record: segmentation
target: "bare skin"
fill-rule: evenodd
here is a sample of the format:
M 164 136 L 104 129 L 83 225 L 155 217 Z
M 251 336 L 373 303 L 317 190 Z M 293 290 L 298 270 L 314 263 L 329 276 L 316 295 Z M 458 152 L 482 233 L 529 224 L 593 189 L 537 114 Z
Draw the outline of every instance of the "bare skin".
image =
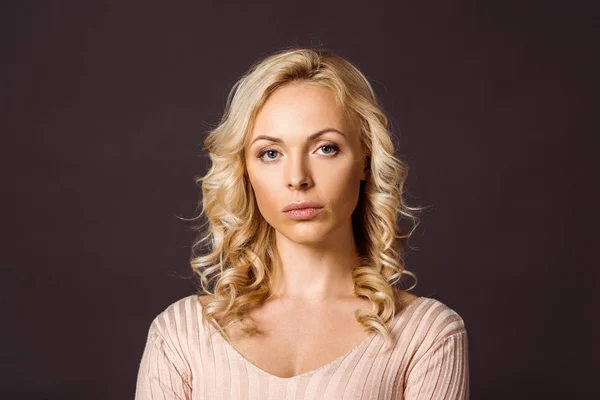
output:
M 328 88 L 302 83 L 282 86 L 271 94 L 257 115 L 245 151 L 246 168 L 259 210 L 263 217 L 275 230 L 276 248 L 283 266 L 282 274 L 272 288 L 277 297 L 287 302 L 318 308 L 319 304 L 330 303 L 353 295 L 352 266 L 357 263 L 358 255 L 353 235 L 351 218 L 358 201 L 361 181 L 367 178 L 365 158 L 360 141 L 358 125 L 350 120 L 336 103 L 334 93 Z M 321 212 L 311 220 L 297 221 L 284 214 L 282 210 L 287 204 L 304 200 L 315 201 L 323 206 Z M 282 142 L 259 138 L 263 136 L 274 137 Z M 311 135 L 321 132 L 320 136 L 310 140 Z
M 249 313 L 253 321 L 258 324 L 265 334 L 248 336 L 235 326 L 227 331 L 231 338 L 230 344 L 247 360 L 269 374 L 284 378 L 300 375 L 326 365 L 357 346 L 371 334 L 356 320 L 354 313 L 357 308 L 370 308 L 370 300 L 355 298 L 333 304 L 323 305 L 319 307 L 303 306 L 291 307 L 282 303 L 267 303 Z M 396 298 L 396 314 L 419 297 L 407 292 L 398 291 Z M 210 296 L 199 296 L 202 305 L 206 305 L 210 300 Z
M 231 338 L 230 344 L 249 361 L 270 374 L 281 377 L 292 377 L 315 369 L 327 364 L 357 346 L 370 335 L 354 316 L 356 309 L 371 309 L 370 300 L 356 296 L 352 272 L 359 256 L 353 234 L 352 217 L 360 194 L 360 182 L 368 178 L 368 166 L 360 140 L 358 125 L 352 116 L 346 115 L 336 102 L 334 94 L 329 88 L 303 83 L 293 83 L 282 86 L 272 93 L 258 113 L 244 150 L 248 175 L 260 213 L 275 230 L 275 244 L 282 268 L 273 286 L 274 298 L 250 311 L 248 315 L 265 334 L 249 337 L 234 328 L 227 332 Z M 283 213 L 282 209 L 291 202 L 312 201 L 322 204 L 321 213 L 309 220 L 297 221 Z M 397 298 L 399 310 L 417 296 L 402 292 Z

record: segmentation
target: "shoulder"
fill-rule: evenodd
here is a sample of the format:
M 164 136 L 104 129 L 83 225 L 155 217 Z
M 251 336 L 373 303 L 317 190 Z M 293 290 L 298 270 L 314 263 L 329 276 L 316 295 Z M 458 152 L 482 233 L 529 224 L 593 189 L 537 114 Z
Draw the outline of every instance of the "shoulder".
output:
M 405 328 L 410 332 L 402 332 L 400 347 L 406 354 L 406 362 L 398 371 L 402 389 L 406 398 L 436 397 L 435 393 L 446 393 L 445 398 L 468 398 L 468 339 L 464 320 L 458 312 L 440 300 L 427 297 L 420 297 L 412 310 L 411 317 L 406 321 Z
M 203 295 L 201 296 L 197 296 L 200 303 L 201 303 L 202 307 L 206 306 L 212 298 L 212 296 L 210 295 Z
M 191 376 L 192 357 L 190 355 L 194 348 L 189 339 L 197 336 L 197 311 L 197 307 L 193 300 L 198 300 L 198 296 L 187 296 L 170 304 L 157 314 L 150 324 L 145 348 L 142 359 L 143 369 L 149 373 L 139 376 L 138 391 L 142 386 L 157 385 L 162 385 L 161 381 L 155 383 L 154 379 L 161 380 L 164 372 L 169 380 L 177 375 L 184 380 Z
M 401 328 L 403 332 L 413 338 L 416 352 L 423 352 L 452 338 L 460 338 L 466 340 L 467 332 L 465 322 L 460 314 L 455 310 L 440 300 L 428 297 L 418 297 L 414 302 L 407 307 L 407 312 L 406 321 Z
M 423 322 L 423 327 L 427 327 L 428 331 L 427 334 L 436 338 L 450 335 L 466 331 L 465 323 L 461 315 L 455 310 L 443 302 L 434 298 L 422 297 L 423 301 L 422 307 L 420 311 L 420 317 Z
M 186 336 L 190 333 L 198 328 L 199 314 L 201 312 L 198 295 L 190 295 L 168 304 L 163 310 L 158 313 L 152 322 L 149 330 L 169 342 L 181 342 L 181 338 Z
M 445 337 L 462 332 L 466 332 L 465 322 L 458 312 L 443 302 L 437 299 L 423 296 L 420 297 L 402 290 L 395 288 L 395 295 L 396 307 L 399 311 L 400 319 L 404 321 L 398 328 L 404 331 L 409 330 L 411 335 L 419 336 L 427 340 L 432 340 L 436 341 Z

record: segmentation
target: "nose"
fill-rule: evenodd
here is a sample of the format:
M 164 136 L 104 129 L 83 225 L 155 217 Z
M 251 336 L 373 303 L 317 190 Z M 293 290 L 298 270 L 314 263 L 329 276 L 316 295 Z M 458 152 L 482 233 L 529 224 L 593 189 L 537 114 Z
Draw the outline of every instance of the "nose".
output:
M 310 173 L 307 161 L 305 155 L 300 152 L 295 155 L 291 155 L 288 158 L 287 172 L 288 188 L 293 189 L 307 189 L 312 185 L 312 181 L 310 177 Z

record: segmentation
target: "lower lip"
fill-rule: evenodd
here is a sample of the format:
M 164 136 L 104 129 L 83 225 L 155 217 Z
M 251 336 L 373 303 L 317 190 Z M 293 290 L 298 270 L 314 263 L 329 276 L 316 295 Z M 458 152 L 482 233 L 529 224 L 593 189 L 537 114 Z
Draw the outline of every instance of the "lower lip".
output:
M 303 209 L 297 209 L 284 212 L 284 214 L 293 219 L 298 220 L 305 220 L 313 218 L 316 215 L 322 211 L 322 208 L 305 208 Z

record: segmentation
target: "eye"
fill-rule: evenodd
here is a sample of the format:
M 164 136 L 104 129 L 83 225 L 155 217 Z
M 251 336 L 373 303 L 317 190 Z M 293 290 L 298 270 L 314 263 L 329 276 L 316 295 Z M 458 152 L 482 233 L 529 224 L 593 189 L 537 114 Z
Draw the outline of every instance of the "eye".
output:
M 265 150 L 260 152 L 256 157 L 265 162 L 271 162 L 266 160 L 262 157 L 266 154 L 278 153 L 278 151 L 269 149 L 267 149 Z M 268 160 L 274 160 L 274 158 L 267 157 Z
M 276 161 L 276 156 L 272 157 L 274 152 L 276 154 L 280 153 L 276 150 L 270 149 L 266 149 L 258 153 L 257 158 L 266 163 L 270 163 Z M 326 157 L 332 157 L 336 156 L 339 152 L 339 147 L 334 144 L 327 144 L 319 146 L 319 149 L 325 149 L 323 153 Z M 263 156 L 267 155 L 266 160 Z
M 328 151 L 324 153 L 328 155 L 332 154 L 336 154 L 339 152 L 339 148 L 335 145 L 331 144 L 326 144 L 328 145 L 324 145 L 320 146 L 320 149 L 326 148 L 331 149 Z

